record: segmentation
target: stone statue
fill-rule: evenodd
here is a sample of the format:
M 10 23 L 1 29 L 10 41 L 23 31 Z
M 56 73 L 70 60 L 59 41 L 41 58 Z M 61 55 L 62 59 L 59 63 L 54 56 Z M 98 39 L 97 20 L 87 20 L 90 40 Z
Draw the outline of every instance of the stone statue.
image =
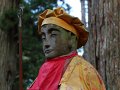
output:
M 62 8 L 58 8 L 54 10 L 48 10 L 50 9 L 45 10 L 42 14 L 39 15 L 38 26 L 38 31 L 41 36 L 43 44 L 43 51 L 45 55 L 46 59 L 44 63 L 41 67 L 39 71 L 39 73 L 36 79 L 33 83 L 28 90 L 105 90 L 105 87 L 103 82 L 100 76 L 93 66 L 90 64 L 82 57 L 77 54 L 76 50 L 82 46 L 84 46 L 87 41 L 88 37 L 88 32 L 85 30 L 84 25 L 80 20 L 76 17 L 71 16 L 65 12 Z

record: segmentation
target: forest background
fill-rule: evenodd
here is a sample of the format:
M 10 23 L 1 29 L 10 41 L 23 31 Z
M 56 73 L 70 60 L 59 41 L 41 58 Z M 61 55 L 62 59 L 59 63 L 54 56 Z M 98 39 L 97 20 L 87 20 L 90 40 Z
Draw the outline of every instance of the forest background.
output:
M 17 15 L 20 4 L 24 6 L 24 9 L 22 19 L 23 23 L 21 24 L 23 25 L 22 30 L 22 47 L 23 53 L 22 51 L 23 71 L 23 84 L 24 90 L 31 84 L 37 75 L 39 69 L 41 65 L 44 61 L 44 55 L 42 51 L 42 45 L 41 40 L 38 34 L 37 33 L 37 23 L 38 15 L 43 11 L 46 9 L 52 9 L 58 6 L 58 1 L 62 2 L 61 3 L 61 7 L 63 7 L 69 14 L 69 12 L 71 8 L 69 4 L 65 3 L 65 1 L 63 0 L 0 0 L 0 74 L 1 72 L 0 79 L 0 90 L 19 90 L 19 64 L 19 37 L 18 19 Z M 118 0 L 85 0 L 80 0 L 81 4 L 82 20 L 86 26 L 86 28 L 89 32 L 89 39 L 85 47 L 84 48 L 84 52 L 83 56 L 96 68 L 102 77 L 105 83 L 107 90 L 119 90 L 120 88 L 120 21 L 120 1 Z M 86 20 L 86 13 L 88 16 L 88 20 Z M 87 9 L 86 6 L 86 1 L 87 3 Z M 77 6 L 76 9 L 78 8 Z

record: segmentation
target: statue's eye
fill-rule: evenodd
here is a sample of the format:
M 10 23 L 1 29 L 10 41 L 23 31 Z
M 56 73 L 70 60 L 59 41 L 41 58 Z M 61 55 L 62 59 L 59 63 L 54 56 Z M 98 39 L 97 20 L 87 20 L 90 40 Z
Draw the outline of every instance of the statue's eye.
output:
M 44 41 L 46 39 L 45 36 L 42 36 L 42 41 Z
M 59 35 L 59 31 L 56 29 L 52 29 L 50 33 L 51 38 L 52 37 L 55 37 Z
M 56 37 L 58 35 L 54 33 L 50 35 L 52 36 L 50 37 Z
M 42 38 L 43 42 L 45 39 L 46 38 Z

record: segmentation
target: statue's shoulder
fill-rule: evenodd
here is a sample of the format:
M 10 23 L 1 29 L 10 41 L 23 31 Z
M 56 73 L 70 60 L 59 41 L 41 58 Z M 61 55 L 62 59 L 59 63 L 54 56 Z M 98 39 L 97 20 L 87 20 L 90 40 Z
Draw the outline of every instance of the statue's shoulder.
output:
M 72 61 L 76 63 L 76 64 L 80 66 L 80 68 L 82 68 L 84 70 L 88 70 L 88 71 L 92 69 L 95 70 L 95 69 L 92 64 L 89 63 L 91 62 L 89 62 L 81 56 L 80 55 L 76 55 L 73 59 Z

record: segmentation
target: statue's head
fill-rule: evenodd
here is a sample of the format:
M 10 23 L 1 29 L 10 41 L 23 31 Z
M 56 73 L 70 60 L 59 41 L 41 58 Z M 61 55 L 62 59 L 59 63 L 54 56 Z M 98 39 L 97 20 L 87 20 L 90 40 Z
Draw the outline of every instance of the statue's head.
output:
M 52 24 L 45 24 L 47 25 L 43 25 L 41 29 L 41 34 L 43 45 L 43 50 L 46 57 L 47 58 L 52 58 L 63 55 L 67 54 L 72 51 L 77 49 L 77 37 L 72 33 L 66 30 L 59 26 Z
M 46 58 L 54 58 L 58 56 L 65 55 L 78 48 L 79 48 L 85 44 L 87 40 L 88 36 L 88 32 L 84 29 L 83 24 L 78 18 L 68 15 L 62 8 L 58 8 L 52 11 L 53 10 L 46 10 L 41 14 L 39 15 L 38 26 L 39 29 L 38 30 L 42 38 L 43 46 L 43 51 L 45 55 Z

